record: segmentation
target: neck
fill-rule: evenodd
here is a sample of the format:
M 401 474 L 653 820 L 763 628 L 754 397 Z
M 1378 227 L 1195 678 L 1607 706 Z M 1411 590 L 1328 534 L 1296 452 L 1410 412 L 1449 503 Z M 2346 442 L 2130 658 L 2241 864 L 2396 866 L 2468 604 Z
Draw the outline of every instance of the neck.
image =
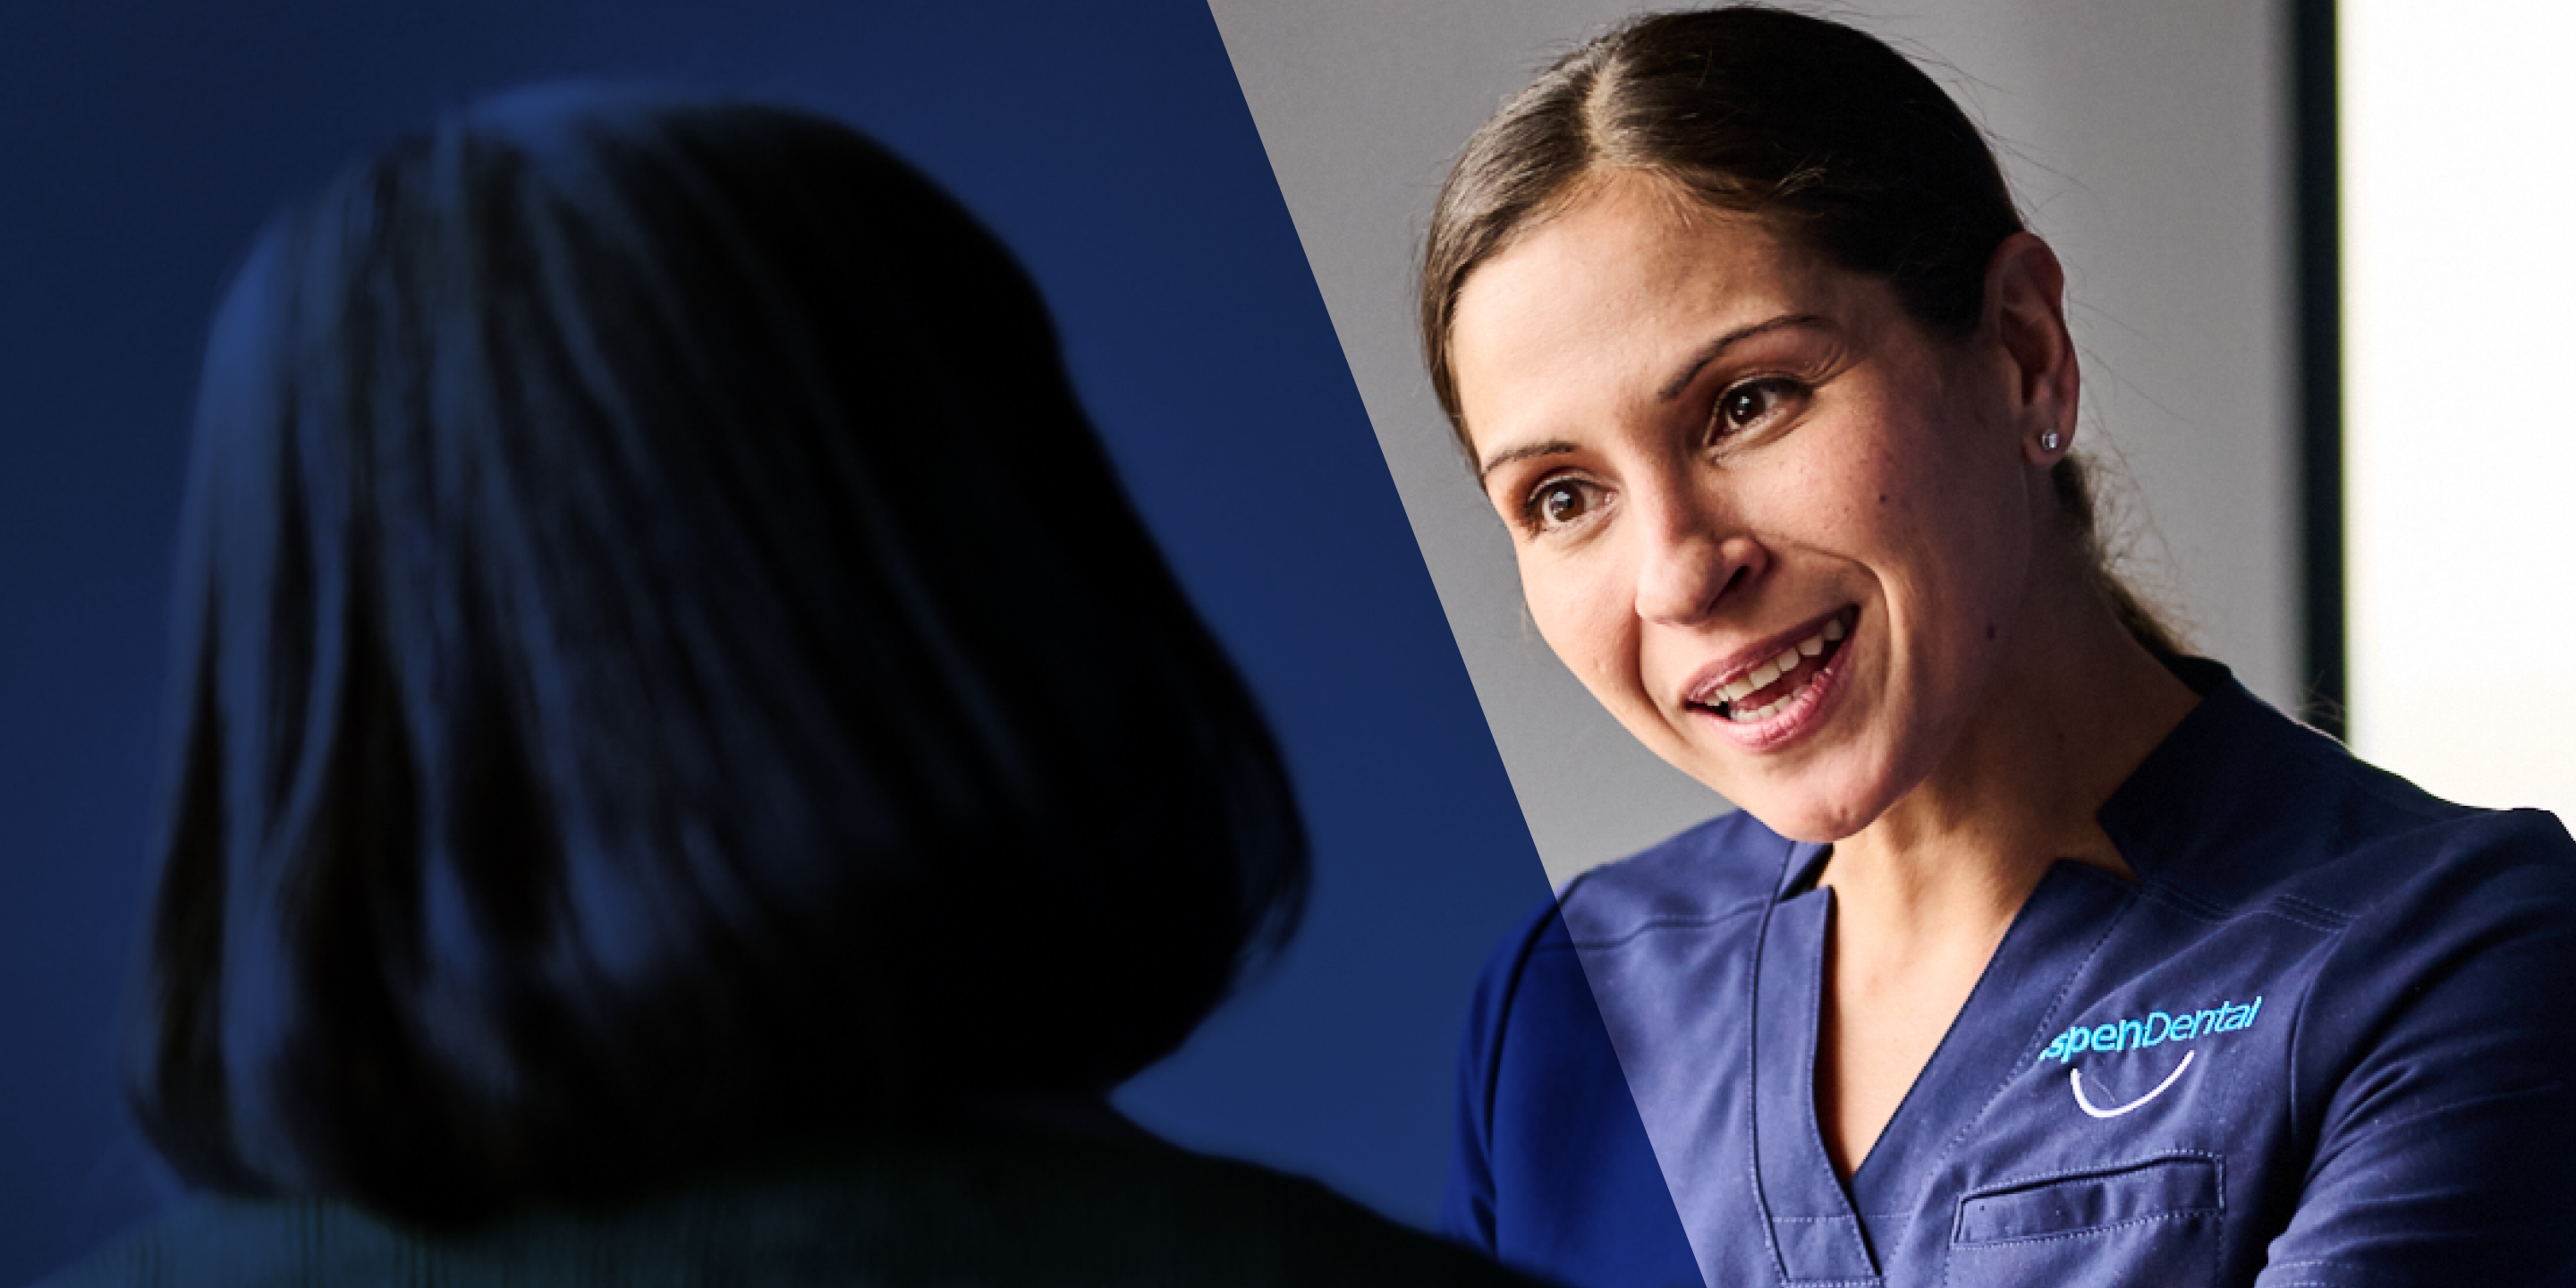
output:
M 1994 939 L 2055 860 L 2066 857 L 2130 879 L 2133 874 L 2095 818 L 2098 809 L 2199 700 L 2121 626 L 2088 587 L 2077 580 L 2054 611 L 2040 616 L 1999 670 L 1993 690 L 1999 696 L 1963 732 L 1933 774 L 1862 831 L 1837 843 L 1820 882 L 1833 887 L 1846 924 L 1890 946 L 1951 930 Z

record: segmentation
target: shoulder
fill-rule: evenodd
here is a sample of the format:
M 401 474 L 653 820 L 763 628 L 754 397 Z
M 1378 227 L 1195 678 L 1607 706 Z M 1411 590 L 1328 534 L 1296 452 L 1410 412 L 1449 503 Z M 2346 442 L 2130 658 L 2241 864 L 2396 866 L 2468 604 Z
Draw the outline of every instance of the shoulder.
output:
M 1086 1261 L 1132 1264 L 1137 1270 L 1114 1283 L 1192 1285 L 1214 1282 L 1290 1285 L 1468 1285 L 1523 1288 L 1533 1282 L 1459 1246 L 1388 1219 L 1314 1181 L 1245 1161 L 1207 1156 L 1156 1144 L 1079 1147 L 1033 1196 L 1039 1224 L 1056 1233 L 1036 1242 L 1012 1273 L 996 1277 L 999 1282 L 1048 1282 L 1075 1251 Z
M 2445 801 L 2352 755 L 2343 745 L 2293 721 L 2228 681 L 2218 685 L 2101 813 L 2103 822 L 2139 874 L 2143 896 L 2194 923 L 2213 952 L 2274 957 L 2297 980 L 2291 1052 L 2300 1074 L 2296 1113 L 2307 1130 L 2328 1132 L 2410 1121 L 2438 1107 L 2523 1105 L 2545 1119 L 2569 1110 L 2559 1071 L 2576 1062 L 2576 1028 L 2559 1019 L 2576 1006 L 2576 844 L 2554 816 L 2535 810 L 2482 810 Z M 2527 1114 L 2498 1133 L 2532 1132 L 2538 1120 Z
M 1698 825 L 1635 855 L 1589 871 L 1571 883 L 1558 901 L 1571 941 L 1585 948 L 1604 947 L 1663 928 L 1702 928 L 1756 912 L 1773 900 L 1798 847 L 1740 809 Z
M 157 1288 L 261 1288 L 313 1282 L 317 1275 L 363 1281 L 372 1272 L 386 1275 L 402 1263 L 404 1238 L 391 1227 L 342 1204 L 298 1199 L 261 1200 L 198 1194 L 158 1218 L 135 1226 L 38 1284 L 36 1288 L 122 1288 L 145 1285 Z
M 1637 854 L 1589 870 L 1531 912 L 1495 947 L 1480 976 L 1470 1038 L 1499 1037 L 1500 1018 L 1533 996 L 1553 996 L 1583 977 L 1580 959 L 1661 931 L 1706 931 L 1756 914 L 1771 901 L 1796 847 L 1745 812 L 1736 811 L 1695 826 Z
M 452 1237 L 404 1230 L 341 1203 L 319 1200 L 200 1200 L 111 1244 L 39 1288 L 245 1288 L 426 1277 L 445 1284 L 626 1284 L 648 1269 L 655 1280 L 841 1283 L 858 1280 L 893 1288 L 965 1282 L 1044 1282 L 1069 1263 L 1093 1270 L 1086 1282 L 1132 1288 L 1219 1282 L 1290 1286 L 1345 1284 L 1524 1285 L 1530 1282 L 1458 1246 L 1391 1221 L 1306 1178 L 1162 1145 L 1011 1135 L 890 1148 L 785 1172 L 712 1182 L 614 1212 L 528 1214 Z
M 2576 914 L 2576 845 L 2553 816 L 2534 810 L 2481 810 L 2445 801 L 2352 755 L 2342 744 L 2290 719 L 2224 678 L 2102 811 L 2102 820 L 2149 888 L 2220 916 L 2267 910 L 2332 927 L 2385 916 L 2406 920 L 2438 907 L 2457 904 L 2468 890 L 2512 904 L 2539 900 Z
M 1554 1060 L 1570 1049 L 1558 1041 L 1570 1032 L 1588 1034 L 1601 1028 L 1595 991 L 1627 965 L 1657 974 L 1660 956 L 1687 941 L 1722 940 L 1759 919 L 1801 848 L 1739 810 L 1696 826 L 1635 855 L 1587 871 L 1528 915 L 1495 947 L 1479 978 L 1462 1049 L 1472 1058 L 1492 1059 L 1508 1045 Z M 1538 1042 L 1513 1041 L 1536 1034 Z
M 2336 743 L 2303 748 L 2306 763 L 2294 778 L 2302 807 L 2284 811 L 2292 821 L 2306 814 L 2314 835 L 2296 864 L 2279 873 L 2276 887 L 2338 917 L 2407 920 L 2475 891 L 2488 912 L 2501 912 L 2507 905 L 2537 900 L 2576 914 L 2576 844 L 2554 816 L 2536 809 L 2488 810 L 2453 804 L 2353 756 Z

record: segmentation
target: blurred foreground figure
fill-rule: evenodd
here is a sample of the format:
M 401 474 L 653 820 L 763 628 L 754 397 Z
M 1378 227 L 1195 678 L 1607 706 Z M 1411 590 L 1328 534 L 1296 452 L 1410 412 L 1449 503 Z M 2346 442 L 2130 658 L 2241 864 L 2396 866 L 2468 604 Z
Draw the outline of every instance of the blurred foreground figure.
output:
M 1510 1275 L 1293 1178 L 1164 1146 L 1108 1109 L 1107 1090 L 1173 1049 L 1293 927 L 1308 883 L 1305 842 L 1276 748 L 1243 686 L 1170 577 L 1073 397 L 1042 302 L 1003 248 L 932 184 L 846 127 L 792 110 L 563 88 L 499 99 L 349 171 L 261 239 L 216 318 L 203 382 L 181 556 L 158 881 L 131 1021 L 130 1098 L 151 1140 L 204 1197 L 56 1279 L 57 1284 L 334 1282 L 1044 1284 L 1512 1283 Z

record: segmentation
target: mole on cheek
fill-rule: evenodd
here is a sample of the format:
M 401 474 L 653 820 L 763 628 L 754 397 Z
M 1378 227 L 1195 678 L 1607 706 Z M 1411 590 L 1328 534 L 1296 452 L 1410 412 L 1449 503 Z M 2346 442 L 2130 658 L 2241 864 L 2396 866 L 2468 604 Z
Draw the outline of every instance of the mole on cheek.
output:
M 1996 637 L 1996 628 L 1991 622 L 1986 626 L 1985 633 L 1985 638 L 1988 642 L 1992 642 Z

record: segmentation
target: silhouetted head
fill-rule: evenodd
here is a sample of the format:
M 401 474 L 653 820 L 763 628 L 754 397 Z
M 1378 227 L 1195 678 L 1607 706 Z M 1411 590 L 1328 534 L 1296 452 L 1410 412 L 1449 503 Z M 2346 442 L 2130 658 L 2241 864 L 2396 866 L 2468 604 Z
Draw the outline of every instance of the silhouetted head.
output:
M 1171 1050 L 1292 927 L 1306 891 L 1305 843 L 1277 750 L 1242 684 L 1166 570 L 1072 394 L 1042 301 L 1005 249 L 930 181 L 848 128 L 799 110 L 561 88 L 496 100 L 352 168 L 265 233 L 217 314 L 205 369 L 178 575 L 173 721 L 157 842 L 160 866 L 131 1044 L 131 1096 L 150 1135 L 186 1178 L 235 1190 L 339 1193 L 415 1222 L 455 1224 L 528 1203 L 607 1203 L 698 1174 L 921 1123 L 995 1097 L 1098 1094 Z

